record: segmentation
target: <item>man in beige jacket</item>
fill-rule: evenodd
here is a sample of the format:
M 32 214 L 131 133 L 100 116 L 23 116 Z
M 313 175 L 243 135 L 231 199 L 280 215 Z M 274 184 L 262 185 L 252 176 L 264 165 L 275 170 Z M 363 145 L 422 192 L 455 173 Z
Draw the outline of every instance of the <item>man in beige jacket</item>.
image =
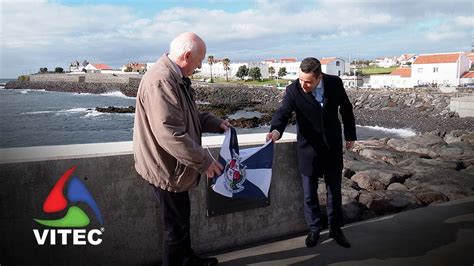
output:
M 201 145 L 201 133 L 206 132 L 222 133 L 229 128 L 229 123 L 216 117 L 209 113 L 200 113 L 196 107 L 193 90 L 190 86 L 189 76 L 193 73 L 196 68 L 200 68 L 206 53 L 206 46 L 203 40 L 195 34 L 187 32 L 180 35 L 171 42 L 169 54 L 164 55 L 146 72 L 141 81 L 137 94 L 135 119 L 133 139 L 133 147 L 136 171 L 153 186 L 160 203 L 163 228 L 163 265 L 217 265 L 217 259 L 213 258 L 206 259 L 197 257 L 191 248 L 190 233 L 190 206 L 188 190 L 197 186 L 200 174 L 205 174 L 210 178 L 221 173 L 223 166 L 213 159 L 209 153 Z

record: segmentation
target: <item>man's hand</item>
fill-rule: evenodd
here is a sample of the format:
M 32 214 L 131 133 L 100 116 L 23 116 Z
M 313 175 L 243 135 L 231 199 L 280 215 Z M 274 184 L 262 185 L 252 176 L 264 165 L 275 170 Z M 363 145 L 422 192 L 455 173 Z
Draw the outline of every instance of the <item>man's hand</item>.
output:
M 273 131 L 268 133 L 266 136 L 266 141 L 273 140 L 271 141 L 275 142 L 279 139 L 280 135 L 280 134 L 277 130 L 273 130 Z
M 207 178 L 212 178 L 215 176 L 219 176 L 221 173 L 223 169 L 223 166 L 218 162 L 214 160 L 213 161 L 209 167 L 206 171 Z
M 348 150 L 352 150 L 352 149 L 354 145 L 355 141 L 346 141 L 346 149 Z
M 231 126 L 231 124 L 226 120 L 225 120 L 221 123 L 220 127 L 225 133 Z

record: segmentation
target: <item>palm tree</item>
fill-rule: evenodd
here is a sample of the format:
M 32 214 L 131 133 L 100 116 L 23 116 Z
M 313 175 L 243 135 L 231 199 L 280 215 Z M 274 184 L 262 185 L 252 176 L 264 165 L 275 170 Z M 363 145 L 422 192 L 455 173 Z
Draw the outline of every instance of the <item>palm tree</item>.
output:
M 228 72 L 230 69 L 230 59 L 226 58 L 224 58 L 222 62 L 223 64 L 224 69 L 226 73 L 226 82 L 228 82 Z
M 214 57 L 213 55 L 209 55 L 207 61 L 210 67 L 210 83 L 213 83 L 212 68 L 213 63 L 214 65 Z
M 274 73 L 275 75 L 275 70 L 273 66 L 270 66 L 268 69 L 268 71 L 270 75 L 270 77 L 274 78 L 273 77 Z

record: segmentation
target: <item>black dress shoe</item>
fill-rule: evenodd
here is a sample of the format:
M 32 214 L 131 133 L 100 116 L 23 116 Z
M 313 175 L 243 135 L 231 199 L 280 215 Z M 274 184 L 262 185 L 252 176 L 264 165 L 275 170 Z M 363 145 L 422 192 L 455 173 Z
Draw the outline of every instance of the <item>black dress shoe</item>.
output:
M 351 246 L 351 245 L 344 235 L 341 229 L 339 228 L 331 228 L 330 230 L 329 237 L 334 239 L 336 242 L 338 244 L 346 248 L 350 248 Z
M 213 266 L 218 265 L 218 261 L 217 259 L 213 257 L 207 258 L 202 258 L 195 256 L 190 260 L 190 262 L 185 265 L 194 266 Z
M 306 237 L 305 243 L 307 247 L 312 247 L 316 246 L 320 236 L 320 232 L 319 231 L 315 232 L 310 231 L 308 234 L 307 239 Z

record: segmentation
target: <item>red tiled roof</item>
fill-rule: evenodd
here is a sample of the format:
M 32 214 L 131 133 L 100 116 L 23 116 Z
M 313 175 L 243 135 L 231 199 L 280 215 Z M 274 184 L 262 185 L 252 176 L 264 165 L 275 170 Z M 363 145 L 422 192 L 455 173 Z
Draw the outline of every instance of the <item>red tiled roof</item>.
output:
M 333 57 L 329 58 L 323 58 L 320 60 L 321 64 L 322 65 L 326 65 L 331 62 L 335 60 L 336 58 L 337 57 Z
M 93 66 L 97 69 L 104 70 L 109 70 L 113 69 L 109 66 L 105 64 L 100 64 L 101 63 L 97 64 L 90 64 Z
M 393 70 L 390 74 L 391 75 L 397 75 L 401 77 L 411 77 L 411 68 L 397 68 Z
M 451 53 L 449 54 L 433 54 L 419 55 L 413 64 L 425 64 L 444 63 L 456 63 L 460 56 L 460 53 Z
M 296 62 L 297 60 L 297 58 L 280 58 L 280 62 L 283 62 L 281 63 L 286 62 Z
M 460 77 L 463 78 L 474 78 L 474 71 L 470 71 L 465 73 Z

